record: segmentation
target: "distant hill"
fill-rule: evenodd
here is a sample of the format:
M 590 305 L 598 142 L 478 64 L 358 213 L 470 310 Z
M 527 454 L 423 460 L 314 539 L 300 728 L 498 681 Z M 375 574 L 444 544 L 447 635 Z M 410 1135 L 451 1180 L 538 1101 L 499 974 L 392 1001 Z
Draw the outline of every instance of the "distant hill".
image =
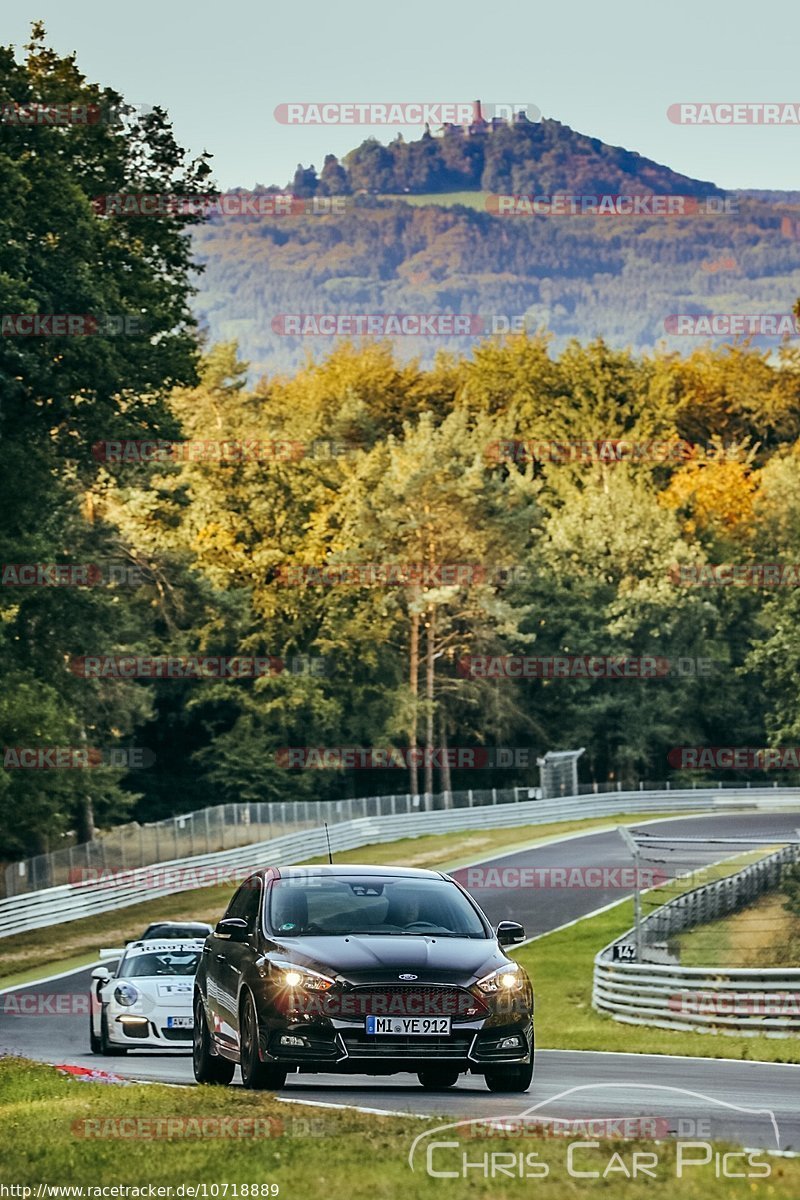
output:
M 607 145 L 600 140 L 580 134 L 554 119 L 530 122 L 522 116 L 510 123 L 496 118 L 490 122 L 480 119 L 467 126 L 445 125 L 437 138 L 427 129 L 420 139 L 407 143 L 400 135 L 387 146 L 372 137 L 350 152 L 340 165 L 334 156 L 327 155 L 319 178 L 314 167 L 299 166 L 289 186 L 296 195 L 333 194 L 432 193 L 462 190 L 496 192 L 626 192 L 635 184 L 639 191 L 689 194 L 699 196 L 721 193 L 712 183 L 694 180 L 624 148 Z
M 700 339 L 668 334 L 665 320 L 672 314 L 790 312 L 800 290 L 800 198 L 797 193 L 753 192 L 726 193 L 711 183 L 690 179 L 635 153 L 582 135 L 554 120 L 427 134 L 414 143 L 396 140 L 386 147 L 370 138 L 339 162 L 329 155 L 320 174 L 300 165 L 290 190 L 310 206 L 332 195 L 345 210 L 338 215 L 213 217 L 193 232 L 196 258 L 205 265 L 195 309 L 214 340 L 236 338 L 255 375 L 293 369 L 310 353 L 321 358 L 334 342 L 330 336 L 286 336 L 282 314 L 466 314 L 472 316 L 471 337 L 398 337 L 398 353 L 429 360 L 442 348 L 468 352 L 478 331 L 504 330 L 511 321 L 553 331 L 557 346 L 573 336 L 585 341 L 600 335 L 613 345 L 649 350 L 661 342 L 685 352 Z M 525 215 L 499 216 L 497 195 L 552 196 L 559 193 L 592 198 L 638 195 L 680 197 L 685 216 L 545 214 L 546 204 Z

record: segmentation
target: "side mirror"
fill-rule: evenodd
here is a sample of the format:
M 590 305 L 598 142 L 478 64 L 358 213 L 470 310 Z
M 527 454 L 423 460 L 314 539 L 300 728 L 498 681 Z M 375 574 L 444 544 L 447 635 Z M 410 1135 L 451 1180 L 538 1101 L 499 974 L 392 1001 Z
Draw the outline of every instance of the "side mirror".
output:
M 103 967 L 99 967 L 92 971 L 91 976 L 93 980 L 101 981 L 103 983 L 107 983 L 111 977 L 109 971 Z
M 99 957 L 102 959 L 118 959 L 122 957 L 124 953 L 124 949 L 109 948 L 105 948 L 99 950 Z
M 525 940 L 525 932 L 523 926 L 517 922 L 509 921 L 501 921 L 496 928 L 496 934 L 499 946 L 504 946 L 519 943 Z
M 242 942 L 247 939 L 248 931 L 248 922 L 241 918 L 224 918 L 218 922 L 215 928 L 215 935 L 235 942 Z

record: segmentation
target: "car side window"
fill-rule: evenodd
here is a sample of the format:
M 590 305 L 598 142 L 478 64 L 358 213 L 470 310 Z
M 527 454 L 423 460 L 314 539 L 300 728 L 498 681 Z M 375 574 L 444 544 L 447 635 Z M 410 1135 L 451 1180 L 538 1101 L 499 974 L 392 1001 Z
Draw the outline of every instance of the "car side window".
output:
M 260 877 L 254 877 L 250 881 L 246 881 L 243 888 L 248 896 L 242 916 L 248 922 L 248 932 L 252 934 L 257 931 L 259 914 L 262 892 L 262 882 Z
M 225 918 L 237 918 L 246 920 L 248 924 L 248 931 L 252 933 L 256 931 L 258 915 L 262 891 L 261 879 L 256 875 L 243 883 L 232 899 L 225 914 Z
M 224 919 L 237 918 L 243 918 L 245 914 L 245 910 L 248 897 L 249 888 L 246 881 L 237 891 L 232 898 L 224 915 Z

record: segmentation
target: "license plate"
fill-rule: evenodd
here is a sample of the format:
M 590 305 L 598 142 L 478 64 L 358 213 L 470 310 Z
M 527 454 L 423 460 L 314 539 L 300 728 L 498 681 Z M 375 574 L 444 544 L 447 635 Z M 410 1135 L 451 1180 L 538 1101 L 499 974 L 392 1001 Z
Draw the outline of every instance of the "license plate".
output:
M 451 1031 L 451 1017 L 421 1018 L 366 1016 L 366 1033 L 371 1035 L 380 1034 L 402 1036 L 434 1036 L 449 1035 Z
M 173 1016 L 167 1018 L 167 1028 L 182 1029 L 189 1029 L 193 1028 L 193 1018 L 190 1016 Z

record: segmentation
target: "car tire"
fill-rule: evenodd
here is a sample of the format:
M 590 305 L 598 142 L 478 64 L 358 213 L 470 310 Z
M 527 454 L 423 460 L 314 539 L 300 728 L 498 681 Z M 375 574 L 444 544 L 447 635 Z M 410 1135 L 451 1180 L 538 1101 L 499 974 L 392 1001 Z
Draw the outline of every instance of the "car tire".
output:
M 424 1089 L 435 1091 L 445 1090 L 457 1084 L 460 1072 L 457 1068 L 439 1067 L 432 1067 L 421 1070 L 417 1073 L 419 1082 Z
M 198 1083 L 217 1085 L 229 1084 L 232 1080 L 235 1070 L 235 1063 L 212 1053 L 210 1035 L 201 996 L 196 992 L 194 1004 L 194 1020 L 192 1054 L 194 1077 Z
M 123 1056 L 127 1054 L 127 1047 L 118 1046 L 110 1041 L 108 1031 L 107 1017 L 104 1010 L 101 1015 L 100 1053 L 105 1056 Z
M 493 1092 L 518 1093 L 526 1092 L 530 1086 L 533 1076 L 534 1065 L 532 1060 L 529 1064 L 516 1064 L 512 1066 L 486 1072 L 485 1081 L 489 1090 Z
M 286 1069 L 272 1064 L 264 1063 L 259 1059 L 257 1015 L 252 995 L 247 991 L 243 996 L 240 1004 L 239 1021 L 240 1055 L 240 1068 L 243 1087 L 250 1089 L 263 1089 L 276 1090 L 284 1085 L 287 1073 Z
M 100 1037 L 94 1032 L 93 1016 L 90 1009 L 89 1033 L 90 1049 L 93 1054 L 100 1054 L 102 1049 Z

